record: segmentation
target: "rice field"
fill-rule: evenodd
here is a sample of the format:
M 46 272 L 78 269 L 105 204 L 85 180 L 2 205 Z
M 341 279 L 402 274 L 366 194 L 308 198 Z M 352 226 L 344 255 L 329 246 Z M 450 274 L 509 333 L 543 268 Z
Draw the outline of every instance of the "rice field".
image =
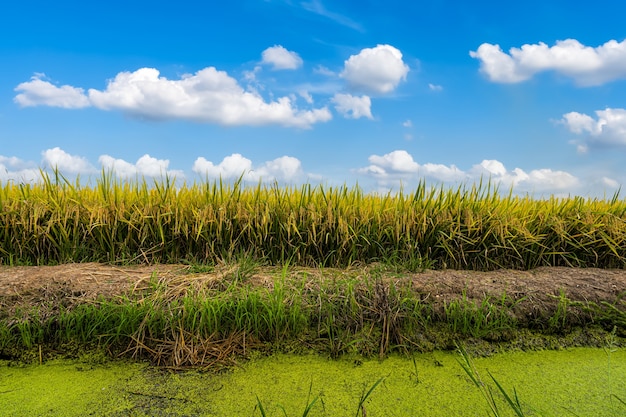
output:
M 536 199 L 502 192 L 488 182 L 454 188 L 430 187 L 423 182 L 413 191 L 382 194 L 365 193 L 358 187 L 339 187 L 304 185 L 297 187 L 258 184 L 248 187 L 240 181 L 229 183 L 219 181 L 177 185 L 168 177 L 150 182 L 145 179 L 123 181 L 105 172 L 90 185 L 81 185 L 79 180 L 72 182 L 57 173 L 43 175 L 44 181 L 34 184 L 0 183 L 0 265 L 41 265 L 90 261 L 122 264 L 137 263 L 176 263 L 209 264 L 232 259 L 245 254 L 270 265 L 341 267 L 378 262 L 392 263 L 408 270 L 419 270 L 424 268 L 490 270 L 503 268 L 530 269 L 541 266 L 624 268 L 626 256 L 626 202 L 616 194 L 611 199 L 557 198 Z
M 626 291 L 615 287 L 610 300 L 573 299 L 563 291 L 541 298 L 521 292 L 467 296 L 465 291 L 452 298 L 435 299 L 434 293 L 416 290 L 416 272 L 431 269 L 492 271 L 502 269 L 529 270 L 544 266 L 624 268 L 626 260 L 626 202 L 616 194 L 611 199 L 557 198 L 536 199 L 505 193 L 488 182 L 454 188 L 430 187 L 423 182 L 413 191 L 382 194 L 366 193 L 358 187 L 247 185 L 241 181 L 176 184 L 171 179 L 122 181 L 106 171 L 90 185 L 68 180 L 56 172 L 36 184 L 0 183 L 0 265 L 48 265 L 89 262 L 119 265 L 144 264 L 184 264 L 185 273 L 165 279 L 155 271 L 148 281 L 139 281 L 114 296 L 89 299 L 60 288 L 44 287 L 39 302 L 22 294 L 0 297 L 0 357 L 42 363 L 60 353 L 73 356 L 85 351 L 152 361 L 158 366 L 176 370 L 188 369 L 217 370 L 236 367 L 255 355 L 276 352 L 303 353 L 312 351 L 333 358 L 348 356 L 383 358 L 392 353 L 408 354 L 457 349 L 465 344 L 481 354 L 501 349 L 537 349 L 568 346 L 605 346 L 608 337 L 622 347 L 626 329 Z M 522 415 L 516 392 L 510 395 L 493 379 L 496 388 L 485 388 L 464 349 L 462 367 L 496 416 L 494 394 L 502 395 L 516 415 Z M 267 403 L 257 397 L 256 410 L 264 416 Z M 265 267 L 270 271 L 262 281 L 257 273 Z M 356 412 L 365 414 L 362 396 Z M 207 274 L 221 268 L 228 272 Z M 314 403 L 307 403 L 305 415 Z

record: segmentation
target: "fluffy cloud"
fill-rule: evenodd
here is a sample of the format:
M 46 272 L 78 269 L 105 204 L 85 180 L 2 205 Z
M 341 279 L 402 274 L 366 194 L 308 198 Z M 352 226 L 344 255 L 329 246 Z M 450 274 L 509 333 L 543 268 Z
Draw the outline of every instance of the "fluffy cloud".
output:
M 335 109 L 347 118 L 357 119 L 363 117 L 373 119 L 371 111 L 371 99 L 366 95 L 359 97 L 348 94 L 341 94 L 339 93 L 334 95 L 331 100 L 335 105 Z
M 169 170 L 169 160 L 156 159 L 147 154 L 138 159 L 136 163 L 130 163 L 122 159 L 117 159 L 107 155 L 100 155 L 99 161 L 105 171 L 111 171 L 117 176 L 121 178 L 131 179 L 137 177 L 157 177 L 168 176 L 179 179 L 184 178 L 184 173 L 179 170 Z
M 508 187 L 514 187 L 517 191 L 526 192 L 560 192 L 572 190 L 580 185 L 578 178 L 564 171 L 554 171 L 550 169 L 540 169 L 527 172 L 519 168 L 510 171 L 500 162 L 496 160 L 483 160 L 480 164 L 476 164 L 467 172 L 461 170 L 454 165 L 432 164 L 434 163 L 418 164 L 407 151 L 397 150 L 381 156 L 375 154 L 369 157 L 370 165 L 357 170 L 357 173 L 372 177 L 377 180 L 379 187 L 391 187 L 402 182 L 406 183 L 424 178 L 444 183 L 452 183 L 477 181 L 481 178 L 490 178 L 493 182 Z
M 598 123 L 591 117 L 586 114 L 575 112 L 569 112 L 571 113 L 564 114 L 562 120 L 561 118 L 560 123 L 564 124 L 570 131 L 576 134 L 581 134 L 587 131 L 593 134 L 597 134 L 601 133 L 601 125 Z
M 484 43 L 475 51 L 470 51 L 470 56 L 481 61 L 481 70 L 492 82 L 507 83 L 516 83 L 527 80 L 539 72 L 548 71 L 555 71 L 573 79 L 578 84 L 584 86 L 600 85 L 618 79 L 626 78 L 626 41 L 619 42 L 611 40 L 597 47 L 586 46 L 574 39 L 559 40 L 555 45 L 550 47 L 541 42 L 537 44 L 526 44 L 519 48 L 511 48 L 508 54 L 502 51 L 499 45 Z
M 366 48 L 361 50 L 359 54 L 351 56 L 344 64 L 344 69 L 340 74 L 349 84 L 352 88 L 363 91 L 383 94 L 391 92 L 398 86 L 400 82 L 406 79 L 409 68 L 402 59 L 402 53 L 397 49 L 390 45 L 379 45 L 373 48 Z
M 285 156 L 264 163 L 256 168 L 252 166 L 252 161 L 240 154 L 236 153 L 224 158 L 218 165 L 202 157 L 197 158 L 193 165 L 192 171 L 204 177 L 212 179 L 216 178 L 231 179 L 236 179 L 242 177 L 246 181 L 256 182 L 260 180 L 265 181 L 274 181 L 287 182 L 301 179 L 303 174 L 301 163 L 297 158 Z
M 158 70 L 151 68 L 142 68 L 133 72 L 122 72 L 109 82 L 105 91 L 89 89 L 86 97 L 82 90 L 67 86 L 58 88 L 46 81 L 36 78 L 29 82 L 20 84 L 17 89 L 25 92 L 16 96 L 15 101 L 24 106 L 44 105 L 71 108 L 85 107 L 91 105 L 103 110 L 119 110 L 133 116 L 153 120 L 180 119 L 206 123 L 214 123 L 231 126 L 236 125 L 267 125 L 271 124 L 309 129 L 313 124 L 333 119 L 327 107 L 309 110 L 298 110 L 289 97 L 282 97 L 274 101 L 266 102 L 258 93 L 246 91 L 236 81 L 225 72 L 208 67 L 192 75 L 188 74 L 177 80 L 171 80 L 161 76 Z
M 479 176 L 484 176 L 491 177 L 489 176 L 501 177 L 506 175 L 507 171 L 504 165 L 500 161 L 494 160 L 484 160 L 479 164 L 473 166 L 472 171 L 473 174 Z
M 578 143 L 579 151 L 583 152 L 586 151 L 589 145 L 599 145 L 626 146 L 626 109 L 616 109 L 608 108 L 604 110 L 595 111 L 596 119 L 588 115 L 576 112 L 571 112 L 563 115 L 563 118 L 559 122 L 563 124 L 573 133 L 580 135 L 584 135 L 583 143 Z
M 381 156 L 375 155 L 371 155 L 368 159 L 373 166 L 378 168 L 374 171 L 383 172 L 386 176 L 388 172 L 395 173 L 417 173 L 419 169 L 419 164 L 416 163 L 411 155 L 407 151 L 401 150 L 397 150 Z M 380 171 L 377 171 L 379 167 Z
M 44 81 L 45 74 L 35 74 L 30 81 L 21 83 L 13 90 L 18 92 L 13 101 L 22 107 L 26 107 L 42 105 L 54 107 L 58 107 L 70 109 L 81 108 L 90 106 L 90 103 L 82 88 L 77 88 L 66 85 L 58 87 L 48 81 Z
M 75 174 L 86 173 L 92 173 L 98 171 L 86 160 L 88 159 L 79 156 L 75 156 L 68 153 L 56 146 L 55 148 L 49 149 L 42 152 L 43 161 L 43 165 L 52 169 L 56 169 L 63 173 Z
M 114 80 L 110 81 L 105 91 L 89 89 L 89 97 L 94 105 L 103 109 L 119 109 L 134 115 L 154 119 L 184 119 L 228 125 L 259 125 L 276 124 L 304 128 L 309 128 L 313 123 L 329 121 L 332 117 L 327 107 L 305 111 L 297 110 L 289 97 L 283 97 L 275 101 L 267 103 L 259 95 L 244 91 L 235 80 L 225 72 L 210 67 L 199 71 L 193 75 L 185 75 L 179 80 L 170 80 L 159 76 L 157 69 L 143 68 L 131 73 L 125 72 L 118 74 Z
M 252 161 L 244 157 L 240 153 L 236 153 L 224 158 L 222 162 L 216 165 L 202 157 L 197 158 L 193 165 L 192 170 L 196 173 L 211 178 L 235 179 L 242 175 L 246 175 L 252 168 Z
M 302 66 L 303 61 L 297 53 L 289 50 L 280 45 L 275 45 L 275 46 L 268 48 L 262 52 L 262 63 L 269 65 L 272 65 L 273 69 L 278 70 L 282 70 L 286 69 L 291 70 L 296 69 Z
M 266 162 L 251 173 L 256 177 L 255 180 L 273 180 L 286 181 L 298 179 L 302 176 L 302 168 L 300 160 L 294 157 L 287 156 L 283 156 L 270 161 Z
M 579 179 L 568 172 L 558 170 L 556 171 L 549 169 L 540 169 L 532 170 L 527 174 L 519 168 L 515 168 L 514 173 L 522 177 L 512 185 L 524 190 L 538 192 L 538 191 L 553 192 L 565 191 L 574 189 L 580 185 Z
M 461 180 L 465 178 L 465 174 L 453 165 L 449 166 L 438 164 L 427 163 L 422 165 L 418 164 L 408 152 L 403 150 L 397 150 L 381 156 L 377 155 L 371 155 L 368 159 L 371 165 L 367 167 L 359 169 L 357 172 L 364 174 L 368 174 L 383 180 L 406 179 L 425 177 L 439 181 L 452 182 Z

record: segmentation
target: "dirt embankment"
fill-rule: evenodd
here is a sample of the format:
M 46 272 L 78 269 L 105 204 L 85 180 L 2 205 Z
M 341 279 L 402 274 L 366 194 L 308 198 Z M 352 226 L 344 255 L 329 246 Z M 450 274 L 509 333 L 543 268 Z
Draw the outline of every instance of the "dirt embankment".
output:
M 410 280 L 415 291 L 425 299 L 438 304 L 465 296 L 470 300 L 483 300 L 487 296 L 498 298 L 505 294 L 512 299 L 527 298 L 538 309 L 543 304 L 554 305 L 554 298 L 564 294 L 569 300 L 599 303 L 605 302 L 614 303 L 626 295 L 626 270 L 609 270 L 589 268 L 539 268 L 531 271 L 503 270 L 486 272 L 449 270 L 439 271 L 434 270 L 411 274 L 393 274 L 388 278 L 406 281 Z M 144 288 L 156 280 L 162 282 L 174 281 L 205 282 L 220 279 L 228 273 L 228 267 L 217 268 L 209 273 L 190 274 L 190 268 L 183 265 L 144 265 L 123 267 L 92 263 L 51 266 L 25 267 L 0 266 L 0 308 L 12 309 L 16 307 L 36 306 L 52 303 L 67 306 L 101 297 L 112 298 L 126 294 L 130 291 Z M 260 268 L 248 278 L 253 284 L 268 285 L 281 269 Z M 310 269 L 306 271 L 308 279 L 315 280 L 331 274 L 368 274 L 368 268 L 340 271 Z M 295 274 L 303 271 L 294 269 Z

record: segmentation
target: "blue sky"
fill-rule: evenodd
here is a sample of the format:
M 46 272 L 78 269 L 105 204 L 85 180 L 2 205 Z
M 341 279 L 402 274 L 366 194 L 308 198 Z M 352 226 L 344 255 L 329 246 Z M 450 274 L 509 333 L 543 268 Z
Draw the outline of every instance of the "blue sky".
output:
M 166 172 L 190 183 L 219 177 L 283 183 L 359 184 L 368 190 L 410 189 L 422 179 L 434 184 L 472 183 L 483 175 L 521 194 L 611 196 L 626 180 L 626 27 L 623 23 L 626 4 L 616 1 L 527 1 L 511 7 L 495 2 L 369 0 L 356 2 L 252 0 L 230 2 L 142 1 L 73 2 L 33 0 L 0 6 L 0 181 L 37 181 L 39 169 L 56 167 L 68 176 L 94 177 L 105 167 L 123 178 L 159 176 Z

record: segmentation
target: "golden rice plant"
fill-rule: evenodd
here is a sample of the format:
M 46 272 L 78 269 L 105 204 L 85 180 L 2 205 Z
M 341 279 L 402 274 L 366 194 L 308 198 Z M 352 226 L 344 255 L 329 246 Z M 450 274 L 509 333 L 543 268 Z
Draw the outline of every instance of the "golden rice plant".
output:
M 251 187 L 240 180 L 230 184 L 219 180 L 177 185 L 168 177 L 150 181 L 143 179 L 121 181 L 111 173 L 103 172 L 93 185 L 82 185 L 79 179 L 72 183 L 57 172 L 50 175 L 42 172 L 43 181 L 34 184 L 0 183 L 0 264 L 43 264 L 89 261 L 121 263 L 152 262 L 214 263 L 243 253 L 272 264 L 344 266 L 356 263 L 386 262 L 440 268 L 481 269 L 511 268 L 526 269 L 541 266 L 575 266 L 623 268 L 626 251 L 626 203 L 615 195 L 612 199 L 556 198 L 539 199 L 502 193 L 489 182 L 453 188 L 429 187 L 422 181 L 414 191 L 382 194 L 366 193 L 358 187 L 313 185 L 287 186 L 257 184 Z

